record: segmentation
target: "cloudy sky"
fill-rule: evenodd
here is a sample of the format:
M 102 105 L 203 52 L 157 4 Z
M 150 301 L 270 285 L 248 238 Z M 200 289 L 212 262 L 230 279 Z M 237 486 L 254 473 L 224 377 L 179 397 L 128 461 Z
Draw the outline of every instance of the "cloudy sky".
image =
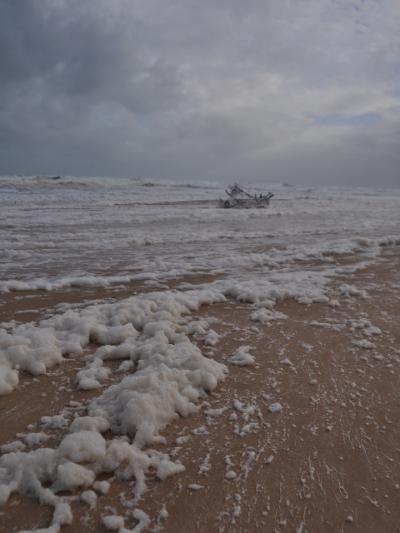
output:
M 82 175 L 131 176 L 184 181 L 204 180 L 315 183 L 400 186 L 400 0 L 0 0 L 0 174 L 31 173 Z

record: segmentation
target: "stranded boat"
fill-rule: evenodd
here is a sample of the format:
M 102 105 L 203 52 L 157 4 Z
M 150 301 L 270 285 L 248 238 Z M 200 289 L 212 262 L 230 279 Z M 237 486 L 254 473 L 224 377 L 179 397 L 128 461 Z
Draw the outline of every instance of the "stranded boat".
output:
M 219 207 L 226 208 L 264 208 L 268 206 L 272 197 L 274 196 L 273 193 L 268 192 L 267 194 L 251 194 L 246 191 L 236 183 L 228 187 L 225 191 L 228 197 L 227 199 L 219 199 L 218 203 Z

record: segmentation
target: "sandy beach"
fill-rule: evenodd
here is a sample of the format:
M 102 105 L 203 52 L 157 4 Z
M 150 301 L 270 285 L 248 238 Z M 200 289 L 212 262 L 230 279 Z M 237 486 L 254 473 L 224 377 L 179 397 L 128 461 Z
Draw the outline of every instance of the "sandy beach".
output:
M 62 531 L 106 531 L 103 521 L 105 515 L 125 517 L 125 527 L 132 531 L 254 532 L 259 531 L 283 532 L 398 531 L 398 502 L 400 487 L 398 414 L 400 409 L 399 380 L 400 350 L 398 320 L 400 308 L 400 253 L 395 245 L 383 250 L 379 258 L 363 268 L 350 270 L 360 260 L 355 255 L 336 256 L 336 265 L 344 271 L 331 280 L 327 288 L 328 302 L 298 303 L 292 297 L 278 301 L 272 313 L 251 318 L 254 307 L 253 303 L 233 301 L 202 305 L 193 313 L 192 321 L 207 321 L 218 336 L 215 345 L 194 331 L 192 338 L 205 355 L 229 367 L 229 374 L 213 391 L 198 402 L 198 412 L 187 416 L 180 416 L 161 432 L 167 441 L 153 447 L 184 466 L 184 470 L 163 480 L 150 468 L 146 475 L 147 488 L 137 504 L 132 502 L 136 477 L 124 481 L 118 473 L 100 475 L 100 479 L 112 483 L 106 495 L 98 487 L 96 504 L 76 490 L 67 492 L 73 512 L 73 522 L 63 527 Z M 43 416 L 53 417 L 62 413 L 68 420 L 85 415 L 90 401 L 99 394 L 98 390 L 78 390 L 75 373 L 84 367 L 84 357 L 72 356 L 43 375 L 33 377 L 22 373 L 18 389 L 0 398 L 2 452 L 12 451 L 6 444 L 24 441 L 24 435 L 47 433 L 45 442 L 35 443 L 32 436 L 29 448 L 58 447 L 69 427 L 43 426 Z M 123 289 L 119 288 L 61 291 L 57 294 L 33 291 L 28 294 L 8 293 L 2 297 L 0 310 L 3 321 L 16 319 L 37 320 L 55 312 L 60 303 L 76 304 L 140 294 L 146 288 L 137 284 Z M 0 531 L 8 532 L 47 527 L 51 521 L 52 507 L 38 504 L 27 492 L 24 496 L 15 492 L 1 510 Z M 190 283 L 192 287 L 213 280 L 209 277 L 176 279 L 171 285 L 175 287 Z M 228 359 L 240 349 L 252 356 L 235 365 Z M 315 260 L 298 264 L 302 270 L 318 270 L 324 264 Z M 143 523 L 135 512 L 138 507 L 149 517 Z M 119 382 L 122 376 L 114 372 L 106 383 Z M 96 351 L 96 344 L 89 344 L 83 355 Z M 116 370 L 119 360 L 105 363 L 112 370 Z M 113 437 L 108 430 L 103 437 Z

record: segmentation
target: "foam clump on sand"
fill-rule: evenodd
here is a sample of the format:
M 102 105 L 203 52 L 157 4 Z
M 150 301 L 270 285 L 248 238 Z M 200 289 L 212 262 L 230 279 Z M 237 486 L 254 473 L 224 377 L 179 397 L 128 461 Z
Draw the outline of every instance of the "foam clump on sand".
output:
M 89 431 L 102 433 L 106 431 L 111 427 L 108 421 L 101 417 L 81 416 L 83 417 L 76 417 L 70 425 L 69 430 L 71 432 Z
M 268 410 L 272 413 L 278 413 L 282 411 L 283 410 L 283 406 L 278 402 L 276 402 L 269 405 Z
M 240 346 L 233 355 L 228 358 L 228 363 L 239 366 L 247 366 L 255 364 L 255 358 L 249 353 L 250 347 L 248 346 Z
M 225 296 L 233 298 L 238 301 L 255 304 L 257 307 L 270 309 L 279 301 L 289 298 L 294 298 L 300 303 L 308 304 L 314 302 L 327 303 L 329 299 L 326 294 L 325 287 L 329 280 L 329 275 L 333 275 L 334 271 L 330 272 L 306 271 L 294 272 L 280 272 L 269 276 L 268 279 L 246 280 L 243 281 L 223 280 L 216 282 L 214 286 L 218 287 Z M 284 318 L 284 316 L 279 316 L 279 319 Z M 278 314 L 274 316 L 278 319 Z
M 111 374 L 111 370 L 102 366 L 101 360 L 94 360 L 92 363 L 82 370 L 78 372 L 76 377 L 76 381 L 80 389 L 85 390 L 91 390 L 96 389 L 101 387 L 103 382 L 104 382 L 109 378 Z
M 157 477 L 162 480 L 164 480 L 168 477 L 181 472 L 185 470 L 184 466 L 178 463 L 175 463 L 167 459 L 163 459 L 158 463 L 157 473 Z
M 66 435 L 59 445 L 58 451 L 60 455 L 76 463 L 93 463 L 97 461 L 101 461 L 105 456 L 106 450 L 106 441 L 99 432 L 83 430 Z
M 261 307 L 255 311 L 253 311 L 250 315 L 251 320 L 259 322 L 262 324 L 267 324 L 271 322 L 271 321 L 284 320 L 288 318 L 286 314 L 276 311 L 275 311 Z
M 382 334 L 382 330 L 376 326 L 372 325 L 370 321 L 364 318 L 354 319 L 347 320 L 350 326 L 350 330 L 354 332 L 356 331 L 361 333 L 367 336 L 376 336 Z
M 162 440 L 158 435 L 159 431 L 179 415 L 186 416 L 197 411 L 195 403 L 205 392 L 213 390 L 225 374 L 225 367 L 211 360 L 204 358 L 198 348 L 185 342 L 175 345 L 174 350 L 166 345 L 164 353 L 151 351 L 152 355 L 141 360 L 141 367 L 135 374 L 127 376 L 118 384 L 110 387 L 98 398 L 92 402 L 89 408 L 89 413 L 93 416 L 101 416 L 110 421 L 112 430 L 116 433 L 123 433 L 134 437 L 135 443 L 141 446 L 147 443 L 153 443 Z M 143 348 L 142 357 L 149 347 L 148 343 Z
M 95 478 L 95 473 L 91 470 L 73 462 L 66 462 L 61 464 L 57 468 L 57 480 L 54 489 L 56 492 L 61 491 L 72 491 L 81 487 L 91 487 Z
M 98 388 L 109 376 L 109 370 L 102 367 L 102 360 L 111 359 L 137 359 L 135 352 L 137 346 L 135 341 L 140 333 L 154 338 L 158 336 L 162 342 L 174 335 L 178 320 L 184 315 L 196 310 L 203 303 L 211 303 L 225 300 L 221 292 L 213 289 L 204 289 L 200 291 L 193 291 L 189 294 L 183 293 L 154 293 L 145 297 L 133 297 L 114 304 L 92 305 L 80 311 L 71 310 L 41 322 L 36 326 L 29 324 L 19 325 L 10 332 L 0 328 L 0 394 L 10 393 L 18 384 L 18 372 L 22 370 L 34 375 L 44 374 L 47 369 L 61 362 L 66 354 L 81 355 L 90 342 L 100 346 L 92 361 L 77 376 L 79 386 L 84 389 Z
M 11 279 L 0 282 L 0 293 L 6 293 L 12 291 L 20 291 L 39 290 L 52 291 L 72 287 L 106 287 L 116 283 L 127 283 L 144 277 L 140 273 L 131 275 L 115 275 L 105 276 L 88 274 L 80 276 L 66 276 L 52 279 L 48 278 L 37 278 L 25 281 L 21 280 Z
M 346 284 L 342 284 L 339 288 L 339 292 L 340 296 L 348 298 L 354 297 L 358 297 L 362 299 L 367 299 L 368 295 L 367 291 L 363 289 L 359 289 L 353 285 Z
M 2 362 L 0 358 L 0 395 L 9 394 L 15 389 L 19 382 L 19 378 L 17 370 L 11 368 L 7 360 Z
M 107 530 L 113 531 L 117 531 L 124 527 L 124 519 L 122 516 L 118 515 L 108 515 L 104 517 L 103 517 L 102 521 L 104 526 Z
M 218 291 L 206 289 L 184 293 L 156 293 L 128 299 L 117 303 L 91 306 L 79 312 L 71 311 L 41 323 L 35 328 L 31 325 L 20 331 L 26 333 L 18 341 L 18 345 L 32 348 L 31 339 L 39 339 L 38 346 L 53 347 L 57 362 L 67 348 L 75 347 L 75 353 L 80 353 L 89 342 L 105 342 L 110 343 L 98 348 L 88 361 L 87 368 L 102 368 L 103 361 L 108 358 L 127 359 L 134 364 L 135 372 L 108 388 L 88 405 L 88 416 L 76 417 L 56 449 L 43 448 L 29 452 L 18 451 L 5 454 L 0 459 L 0 505 L 5 503 L 13 492 L 28 494 L 44 504 L 53 506 L 55 510 L 50 531 L 57 532 L 71 512 L 65 497 L 57 495 L 63 491 L 76 492 L 81 490 L 86 493 L 85 500 L 95 501 L 87 493 L 92 489 L 101 493 L 108 490 L 109 486 L 100 486 L 96 480 L 100 474 L 111 474 L 124 479 L 135 479 L 133 498 L 137 503 L 146 488 L 146 474 L 151 467 L 161 480 L 184 470 L 184 466 L 170 460 L 169 456 L 145 447 L 165 439 L 159 434 L 175 417 L 188 415 L 198 410 L 198 400 L 214 389 L 228 371 L 224 365 L 205 357 L 185 333 L 184 323 L 189 321 L 190 313 L 206 302 L 224 301 L 224 296 Z M 141 531 L 147 519 L 136 510 L 138 523 L 132 531 Z M 48 350 L 44 365 L 52 359 Z M 43 328 L 46 344 L 40 341 Z M 111 429 L 111 438 L 102 436 Z M 9 346 L 17 346 L 6 336 Z M 44 417 L 43 422 L 50 421 L 50 417 Z
M 85 503 L 92 509 L 96 507 L 97 501 L 97 494 L 92 490 L 88 490 L 82 492 L 80 497 L 81 501 Z
M 205 345 L 214 347 L 219 341 L 221 336 L 216 332 L 214 330 L 210 330 L 205 337 L 204 340 Z
M 150 523 L 150 517 L 144 512 L 139 509 L 135 509 L 132 514 L 132 515 L 138 522 L 133 529 L 129 529 L 125 528 L 125 520 L 123 516 L 117 515 L 109 515 L 105 516 L 102 520 L 104 527 L 108 530 L 113 531 L 117 531 L 120 533 L 140 533 L 147 528 Z
M 16 327 L 11 335 L 5 329 L 0 329 L 0 394 L 5 394 L 10 393 L 19 383 L 18 370 L 24 370 L 33 375 L 39 375 L 45 373 L 47 368 L 62 361 L 62 353 L 52 330 L 45 327 L 41 328 L 35 328 L 28 324 Z

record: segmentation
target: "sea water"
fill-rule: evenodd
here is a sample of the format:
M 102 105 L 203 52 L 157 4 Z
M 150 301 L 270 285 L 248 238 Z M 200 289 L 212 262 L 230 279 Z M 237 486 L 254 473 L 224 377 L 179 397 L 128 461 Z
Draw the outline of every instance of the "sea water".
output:
M 275 195 L 267 209 L 222 209 L 217 207 L 217 199 L 225 196 L 223 184 L 178 184 L 132 179 L 58 177 L 21 177 L 7 176 L 0 179 L 0 290 L 61 286 L 67 286 L 71 283 L 102 285 L 107 279 L 120 281 L 146 277 L 156 279 L 210 271 L 234 274 L 263 262 L 289 259 L 358 249 L 361 238 L 365 244 L 400 235 L 400 191 L 383 189 L 307 187 L 268 184 L 249 187 L 255 193 L 270 191 Z

